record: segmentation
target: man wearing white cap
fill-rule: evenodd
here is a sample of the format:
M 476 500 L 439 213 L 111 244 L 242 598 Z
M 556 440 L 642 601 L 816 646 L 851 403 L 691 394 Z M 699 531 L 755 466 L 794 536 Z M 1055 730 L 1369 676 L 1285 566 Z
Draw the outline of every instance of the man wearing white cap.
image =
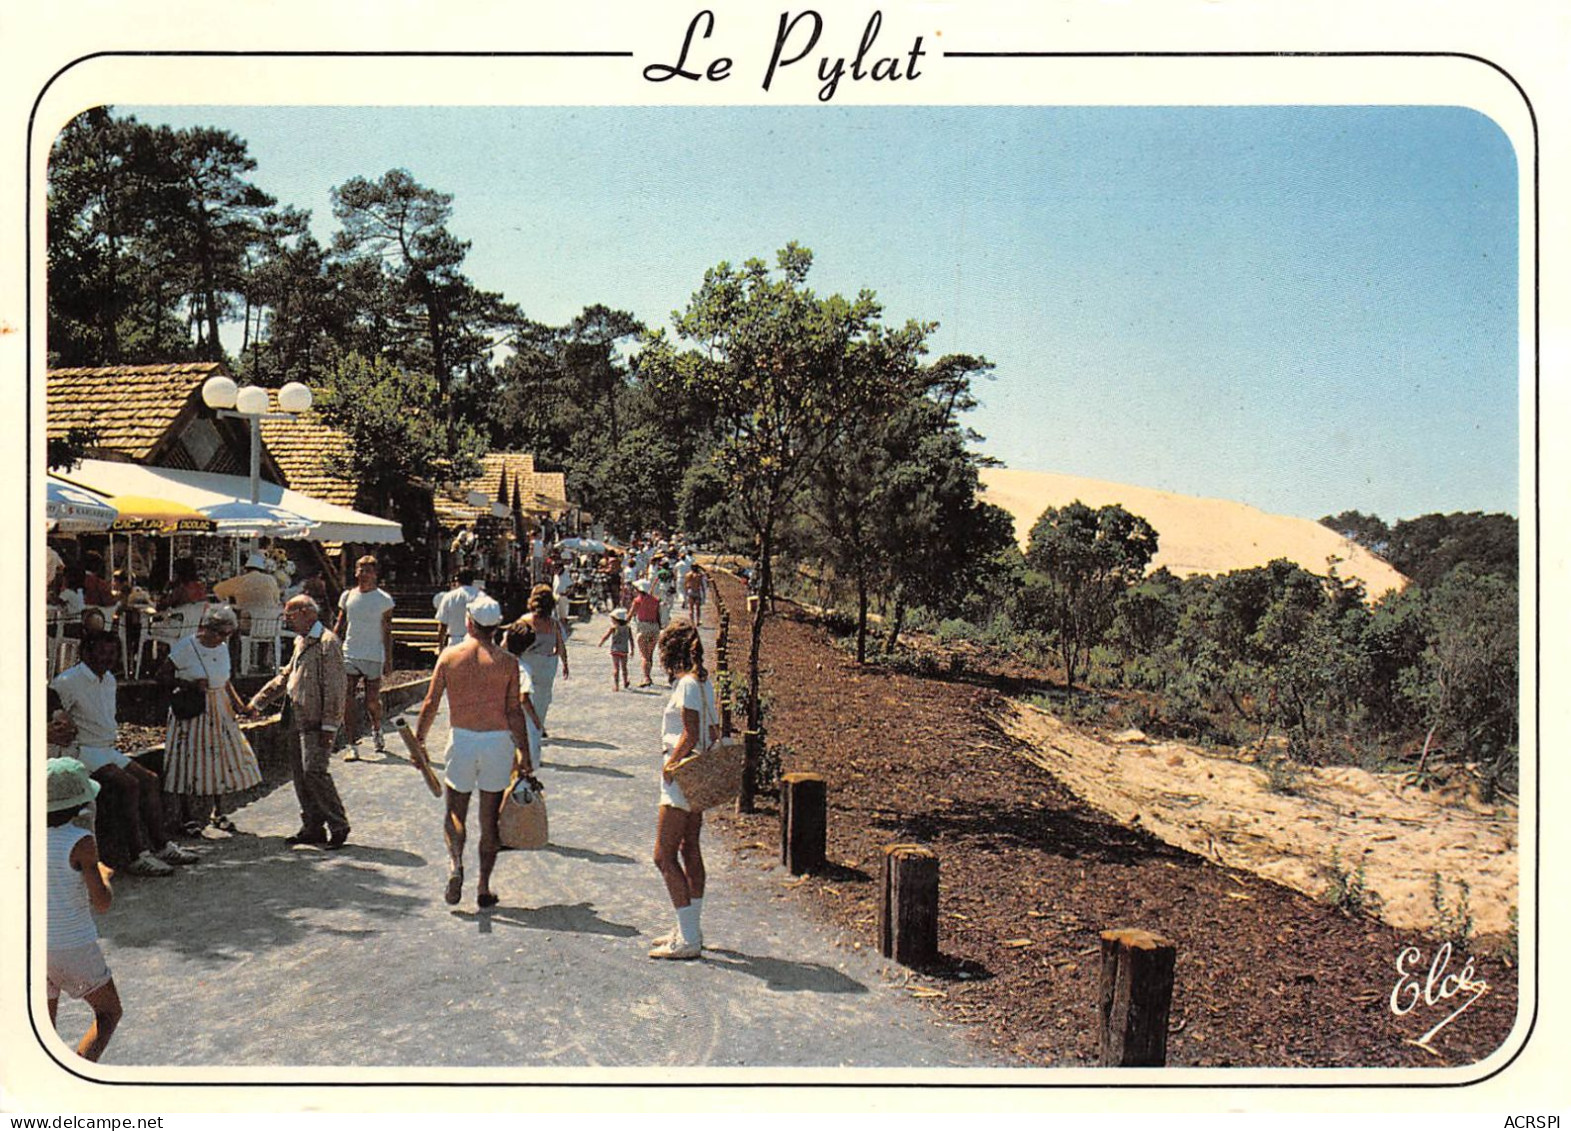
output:
M 281 602 L 280 588 L 271 571 L 272 567 L 266 556 L 258 550 L 249 553 L 243 573 L 213 586 L 214 595 L 256 615 L 278 616 Z
M 424 744 L 445 693 L 448 703 L 450 736 L 444 773 L 447 810 L 444 830 L 451 865 L 444 898 L 451 905 L 460 901 L 463 883 L 463 854 L 470 794 L 478 788 L 481 801 L 477 906 L 494 907 L 499 897 L 491 890 L 490 879 L 499 847 L 498 820 L 502 798 L 513 776 L 530 772 L 526 751 L 530 749 L 527 718 L 520 700 L 519 661 L 494 641 L 502 616 L 501 606 L 491 597 L 483 594 L 467 606 L 465 640 L 439 656 L 416 726 L 416 738 Z

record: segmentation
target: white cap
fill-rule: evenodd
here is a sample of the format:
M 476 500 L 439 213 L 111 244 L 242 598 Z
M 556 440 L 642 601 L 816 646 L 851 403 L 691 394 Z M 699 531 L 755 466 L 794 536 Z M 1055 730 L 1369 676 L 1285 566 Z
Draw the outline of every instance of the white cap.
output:
M 246 569 L 266 570 L 270 568 L 270 564 L 268 559 L 264 554 L 259 551 L 252 551 L 248 557 L 246 563 Z
M 477 625 L 484 627 L 493 627 L 501 623 L 502 615 L 502 608 L 496 600 L 488 596 L 481 596 L 470 602 L 467 607 L 467 616 Z

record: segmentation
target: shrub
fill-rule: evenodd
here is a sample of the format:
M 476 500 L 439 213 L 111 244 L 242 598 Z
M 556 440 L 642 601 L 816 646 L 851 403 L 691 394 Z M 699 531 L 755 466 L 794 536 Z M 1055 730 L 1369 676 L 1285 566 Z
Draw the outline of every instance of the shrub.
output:
M 778 794 L 780 782 L 786 764 L 797 757 L 796 749 L 788 744 L 776 743 L 765 745 L 760 753 L 756 766 L 755 787 L 760 793 Z
M 1290 755 L 1269 751 L 1262 755 L 1259 767 L 1265 776 L 1267 789 L 1274 794 L 1295 795 L 1299 792 L 1302 782 L 1302 772 L 1299 766 Z M 1335 863 L 1335 853 L 1333 853 L 1333 863 Z
M 1379 906 L 1379 897 L 1367 888 L 1364 864 L 1362 859 L 1350 873 L 1345 867 L 1337 849 L 1333 848 L 1330 869 L 1330 884 L 1321 898 L 1348 915 L 1376 913 Z
M 1464 945 L 1471 939 L 1474 925 L 1470 907 L 1470 888 L 1465 880 L 1457 880 L 1458 896 L 1454 905 L 1446 899 L 1443 880 L 1438 870 L 1432 874 L 1431 901 L 1436 915 L 1435 932 L 1438 937 L 1455 945 Z
M 947 644 L 961 641 L 976 642 L 980 634 L 975 626 L 968 621 L 952 618 L 943 620 L 938 626 L 937 631 L 938 640 Z

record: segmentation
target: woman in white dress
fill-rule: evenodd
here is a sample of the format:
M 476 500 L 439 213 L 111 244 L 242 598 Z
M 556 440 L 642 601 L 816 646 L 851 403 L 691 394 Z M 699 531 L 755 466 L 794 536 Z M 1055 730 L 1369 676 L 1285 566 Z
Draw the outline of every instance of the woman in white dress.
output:
M 202 712 L 183 719 L 170 709 L 165 750 L 164 790 L 184 797 L 187 814 L 202 813 L 205 818 L 189 820 L 184 828 L 188 835 L 199 835 L 209 822 L 220 830 L 234 832 L 233 823 L 223 810 L 223 797 L 260 785 L 262 777 L 254 752 L 241 730 L 235 712 L 245 707 L 230 683 L 232 664 L 227 640 L 238 628 L 238 618 L 230 607 L 216 604 L 203 613 L 197 633 L 178 640 L 155 675 L 165 688 L 194 687 L 202 693 Z
M 558 666 L 564 679 L 570 678 L 565 635 L 560 622 L 555 616 L 556 600 L 550 587 L 542 584 L 533 587 L 528 600 L 526 613 L 508 627 L 508 646 L 518 657 L 529 678 L 533 710 L 538 719 L 542 738 L 547 736 L 547 721 Z M 511 642 L 515 637 L 527 638 L 527 644 L 520 649 L 513 649 Z

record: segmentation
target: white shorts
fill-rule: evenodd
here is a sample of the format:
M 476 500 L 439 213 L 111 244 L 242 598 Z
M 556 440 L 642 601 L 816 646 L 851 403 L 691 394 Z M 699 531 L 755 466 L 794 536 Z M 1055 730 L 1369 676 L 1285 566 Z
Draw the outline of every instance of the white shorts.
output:
M 110 982 L 112 977 L 97 941 L 47 951 L 47 991 L 50 1002 L 57 1001 L 62 991 L 75 999 L 83 998 Z
M 691 807 L 686 798 L 680 786 L 674 779 L 670 779 L 662 772 L 661 778 L 660 805 L 684 811 L 691 811 Z
M 344 661 L 346 672 L 351 675 L 356 675 L 368 680 L 380 680 L 383 674 L 384 661 L 358 659 L 346 657 Z
M 131 759 L 125 754 L 114 748 L 91 747 L 83 745 L 79 747 L 76 756 L 87 769 L 90 775 L 107 766 L 111 765 L 123 768 L 130 764 Z
M 511 781 L 515 747 L 510 731 L 475 731 L 453 727 L 447 749 L 444 776 L 445 783 L 457 792 L 469 793 L 477 789 L 488 792 L 504 792 Z

